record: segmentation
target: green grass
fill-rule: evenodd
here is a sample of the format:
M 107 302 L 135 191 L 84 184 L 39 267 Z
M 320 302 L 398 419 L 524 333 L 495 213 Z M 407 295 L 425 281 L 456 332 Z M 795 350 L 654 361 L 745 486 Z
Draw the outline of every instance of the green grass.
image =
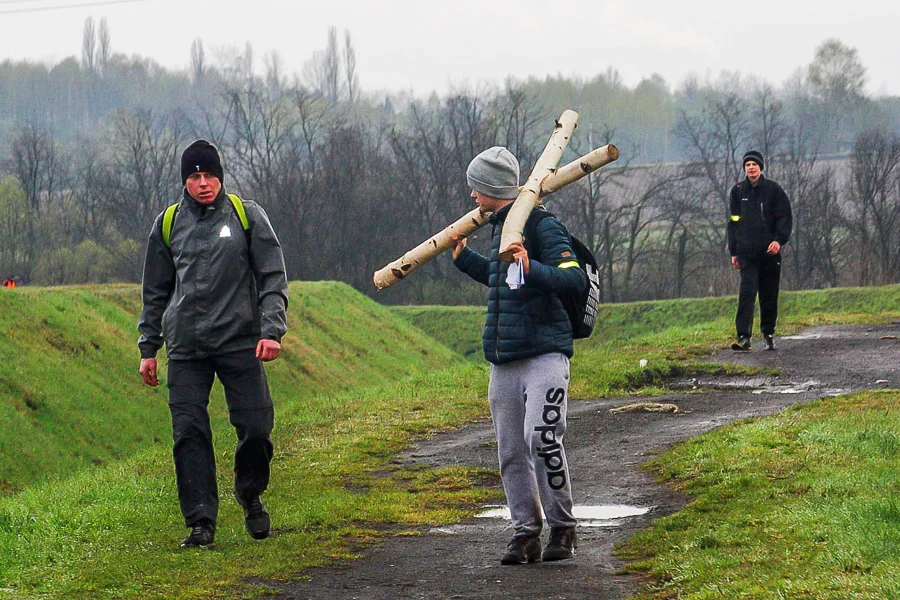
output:
M 347 393 L 311 399 L 309 403 L 279 410 L 272 485 L 265 498 L 273 517 L 274 536 L 262 543 L 251 540 L 244 531 L 239 507 L 230 497 L 229 459 L 233 446 L 219 447 L 221 508 L 215 549 L 207 552 L 185 552 L 177 549 L 177 539 L 186 533 L 180 526 L 169 450 L 153 449 L 115 465 L 84 471 L 64 482 L 40 485 L 0 501 L 0 582 L 18 597 L 92 598 L 100 596 L 146 598 L 195 598 L 245 596 L 255 587 L 243 582 L 252 577 L 280 579 L 307 567 L 352 556 L 354 548 L 383 534 L 386 526 L 411 533 L 417 525 L 452 522 L 481 504 L 498 498 L 498 489 L 476 484 L 492 480 L 492 475 L 472 469 L 417 470 L 391 467 L 386 460 L 411 439 L 480 416 L 482 389 L 457 383 L 461 380 L 478 381 L 475 366 L 428 375 L 428 395 L 420 394 L 426 376 L 407 377 L 401 384 L 375 388 L 363 394 Z M 437 392 L 446 402 L 433 401 Z
M 820 401 L 788 410 L 774 417 L 731 425 L 680 445 L 677 449 L 653 460 L 649 467 L 690 495 L 692 502 L 678 514 L 656 521 L 652 528 L 633 537 L 620 551 L 620 557 L 636 561 L 628 569 L 651 574 L 655 584 L 642 598 L 818 598 L 885 599 L 900 596 L 900 391 L 876 391 Z
M 453 522 L 485 502 L 501 499 L 495 473 L 461 468 L 430 470 L 398 467 L 390 457 L 416 439 L 486 416 L 487 372 L 477 348 L 483 308 L 387 309 L 339 283 L 293 284 L 283 356 L 266 368 L 277 406 L 272 486 L 265 499 L 273 515 L 274 537 L 260 544 L 244 533 L 240 511 L 229 495 L 234 438 L 218 390 L 213 401 L 222 504 L 215 549 L 208 552 L 179 552 L 176 541 L 184 534 L 176 498 L 165 390 L 143 387 L 138 376 L 135 324 L 140 294 L 135 286 L 23 289 L 0 293 L 0 411 L 6 435 L 0 441 L 0 474 L 6 494 L 0 497 L 0 598 L 178 598 L 249 597 L 268 592 L 260 580 L 290 578 L 306 567 L 352 556 L 358 548 L 387 533 L 414 534 L 421 525 Z M 711 368 L 697 360 L 730 340 L 734 298 L 607 306 L 596 336 L 579 344 L 573 367 L 573 396 L 582 397 L 653 389 L 672 373 Z M 781 331 L 827 322 L 875 322 L 897 317 L 899 286 L 784 295 Z M 892 449 L 894 437 L 880 425 L 858 440 L 859 447 Z M 889 516 L 892 510 L 887 488 L 876 509 Z M 853 489 L 850 481 L 830 484 L 836 491 Z M 855 455 L 859 471 L 865 471 L 866 455 Z M 653 552 L 646 552 L 641 563 L 652 569 Z M 639 369 L 639 358 L 651 360 L 649 369 Z
M 394 468 L 387 459 L 413 439 L 485 416 L 486 368 L 468 362 L 346 285 L 329 283 L 291 284 L 289 327 L 281 359 L 266 366 L 276 405 L 275 454 L 272 486 L 266 495 L 276 535 L 261 545 L 245 535 L 239 507 L 231 499 L 230 463 L 235 442 L 217 385 L 211 409 L 219 459 L 221 508 L 216 551 L 190 554 L 178 551 L 177 540 L 184 535 L 175 493 L 169 418 L 164 390 L 142 386 L 137 373 L 136 319 L 140 292 L 135 286 L 26 289 L 0 294 L 0 307 L 5 313 L 2 352 L 18 359 L 0 362 L 0 377 L 17 385 L 0 390 L 0 407 L 7 411 L 15 436 L 3 436 L 2 470 L 8 493 L 0 499 L 0 597 L 67 597 L 199 598 L 248 594 L 250 577 L 283 578 L 303 568 L 350 555 L 359 544 L 382 534 L 387 526 L 406 532 L 424 523 L 445 523 L 499 494 L 497 489 L 475 484 L 493 476 L 476 470 L 448 469 L 435 472 Z M 33 407 L 21 406 L 20 394 L 41 395 Z

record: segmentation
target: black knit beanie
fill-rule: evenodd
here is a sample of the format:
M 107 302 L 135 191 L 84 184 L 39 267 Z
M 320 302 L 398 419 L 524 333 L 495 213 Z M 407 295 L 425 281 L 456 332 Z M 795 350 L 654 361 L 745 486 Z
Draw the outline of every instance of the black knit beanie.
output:
M 201 172 L 205 172 L 217 177 L 222 183 L 224 179 L 224 173 L 217 147 L 202 139 L 194 142 L 187 147 L 184 151 L 181 158 L 181 175 L 183 185 L 192 173 Z
M 743 159 L 742 165 L 744 165 L 749 161 L 753 161 L 759 165 L 760 170 L 764 170 L 764 162 L 763 155 L 759 151 L 753 150 L 749 150 L 744 154 Z

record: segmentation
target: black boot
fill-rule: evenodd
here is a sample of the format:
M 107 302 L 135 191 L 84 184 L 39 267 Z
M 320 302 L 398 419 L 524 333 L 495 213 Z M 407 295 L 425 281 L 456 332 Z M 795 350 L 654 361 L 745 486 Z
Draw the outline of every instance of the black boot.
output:
M 773 335 L 764 335 L 765 346 L 765 350 L 769 351 L 773 351 L 777 350 L 775 344 Z
M 575 527 L 558 527 L 556 528 L 551 528 L 549 539 L 547 544 L 543 551 L 542 556 L 542 561 L 553 561 L 569 559 L 574 556 L 577 545 L 576 532 Z
M 212 546 L 214 541 L 215 525 L 210 519 L 201 519 L 192 526 L 191 534 L 181 542 L 181 548 L 193 547 L 208 548 Z
M 540 536 L 515 536 L 509 543 L 507 547 L 507 551 L 501 559 L 501 564 L 508 565 L 524 564 L 534 562 L 539 562 L 541 558 Z
M 749 336 L 740 336 L 736 342 L 732 343 L 731 349 L 735 351 L 750 351 L 752 347 Z
M 246 501 L 239 501 L 243 508 L 245 520 L 245 526 L 250 536 L 256 539 L 265 539 L 270 534 L 270 517 L 259 496 L 256 496 Z

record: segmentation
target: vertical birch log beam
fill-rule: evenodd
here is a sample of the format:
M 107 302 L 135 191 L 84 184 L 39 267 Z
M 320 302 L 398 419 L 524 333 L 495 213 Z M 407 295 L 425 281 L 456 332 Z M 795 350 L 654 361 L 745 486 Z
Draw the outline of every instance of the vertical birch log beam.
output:
M 555 129 L 528 179 L 522 187 L 505 220 L 501 231 L 500 250 L 500 260 L 512 261 L 512 253 L 509 249 L 510 244 L 522 242 L 525 223 L 539 201 L 542 181 L 555 171 L 576 126 L 579 116 L 575 111 L 566 109 L 556 123 Z
M 373 280 L 378 289 L 384 289 L 402 280 L 418 268 L 454 245 L 450 236 L 455 234 L 465 238 L 487 223 L 487 214 L 476 208 L 424 242 L 407 252 L 402 256 L 374 273 Z M 541 182 L 540 198 L 550 194 L 580 179 L 619 158 L 619 151 L 614 144 L 606 144 L 554 171 Z

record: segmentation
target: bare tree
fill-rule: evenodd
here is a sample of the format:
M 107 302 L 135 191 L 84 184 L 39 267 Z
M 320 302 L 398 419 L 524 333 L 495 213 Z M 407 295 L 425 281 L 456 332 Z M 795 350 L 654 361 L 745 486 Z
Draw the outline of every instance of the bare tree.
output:
M 269 94 L 275 96 L 280 95 L 284 86 L 283 61 L 280 55 L 277 51 L 272 51 L 265 56 L 265 79 Z
M 685 143 L 707 185 L 706 194 L 719 199 L 721 214 L 726 214 L 728 207 L 728 194 L 731 187 L 739 179 L 742 169 L 740 159 L 748 143 L 750 122 L 747 103 L 739 92 L 733 89 L 716 94 L 705 102 L 700 114 L 695 116 L 689 115 L 684 109 L 680 112 L 676 127 L 676 136 Z
M 120 230 L 141 237 L 158 214 L 170 203 L 179 199 L 175 192 L 180 188 L 178 176 L 180 130 L 179 121 L 164 115 L 155 115 L 150 109 L 133 111 L 122 111 L 116 114 L 113 125 L 112 160 L 116 177 L 115 186 L 117 193 L 108 199 L 109 209 L 116 218 Z
M 86 17 L 83 29 L 82 52 L 82 66 L 88 71 L 93 73 L 96 69 L 96 48 L 97 40 L 93 17 Z
M 59 166 L 55 141 L 49 132 L 29 124 L 18 129 L 14 136 L 10 149 L 10 160 L 13 171 L 19 179 L 33 214 L 39 219 L 55 188 Z
M 869 280 L 859 283 L 891 283 L 900 280 L 900 136 L 877 130 L 863 134 L 857 138 L 851 158 L 852 177 L 850 191 L 850 198 L 854 208 L 855 224 L 860 237 L 861 259 L 867 261 L 869 252 L 874 259 L 873 272 L 868 274 L 865 269 L 861 269 L 862 276 Z
M 205 74 L 206 69 L 205 54 L 202 40 L 199 37 L 194 39 L 191 46 L 191 72 L 193 76 L 194 83 L 197 84 L 201 82 Z
M 464 173 L 465 169 L 472 158 L 483 150 L 497 144 L 499 127 L 496 111 L 490 110 L 490 101 L 488 95 L 471 94 L 463 90 L 451 94 L 444 102 L 442 110 L 442 120 L 446 121 L 451 144 L 451 160 L 459 173 Z M 517 156 L 522 171 L 527 175 L 532 158 L 527 156 Z
M 784 151 L 779 157 L 779 182 L 791 200 L 794 224 L 791 242 L 785 249 L 784 273 L 787 286 L 797 289 L 837 285 L 842 235 L 842 216 L 838 202 L 838 190 L 834 170 L 822 166 L 819 158 L 820 150 L 820 139 L 817 134 L 812 134 L 799 122 L 789 133 Z
M 263 86 L 230 86 L 224 88 L 222 94 L 222 110 L 227 112 L 221 147 L 225 153 L 229 172 L 241 193 L 264 204 L 273 221 L 279 224 L 278 232 L 284 246 L 288 271 L 291 277 L 317 278 L 316 263 L 306 243 L 306 237 L 315 233 L 313 226 L 318 223 L 317 216 L 324 208 L 319 196 L 322 187 L 316 182 L 313 162 L 318 151 L 318 125 L 312 101 L 300 90 L 296 89 L 287 94 L 272 94 Z
M 17 273 L 25 276 L 29 270 L 28 266 L 32 258 L 27 242 L 29 234 L 34 228 L 33 221 L 34 217 L 25 194 L 18 180 L 13 176 L 6 176 L 0 180 L 0 269 L 0 273 Z
M 100 21 L 98 36 L 97 61 L 101 73 L 110 60 L 112 53 L 110 35 L 107 20 L 104 16 Z
M 33 125 L 27 125 L 17 129 L 10 146 L 10 160 L 11 170 L 16 176 L 24 192 L 31 215 L 25 223 L 27 227 L 20 247 L 24 253 L 25 262 L 31 265 L 41 251 L 42 246 L 55 240 L 41 235 L 40 228 L 41 222 L 62 188 L 65 177 L 65 164 L 56 140 L 50 133 Z
M 632 158 L 624 159 L 620 158 L 616 165 L 591 173 L 580 181 L 561 190 L 546 200 L 553 212 L 558 214 L 565 222 L 570 230 L 579 237 L 594 254 L 601 272 L 601 301 L 615 301 L 617 288 L 614 278 L 614 263 L 617 244 L 613 232 L 613 224 L 620 220 L 619 195 L 625 182 L 631 175 L 630 163 Z M 598 135 L 589 130 L 586 145 L 576 138 L 571 141 L 569 147 L 578 154 L 584 154 L 592 148 L 611 142 L 615 137 L 615 131 L 609 126 L 602 126 Z
M 540 131 L 540 124 L 546 120 L 547 112 L 540 104 L 534 92 L 526 91 L 525 87 L 508 79 L 503 93 L 496 99 L 496 109 L 499 115 L 498 121 L 500 129 L 499 134 L 501 143 L 511 151 L 517 157 L 529 158 L 536 155 L 539 151 L 534 143 L 534 139 L 538 132 L 544 136 L 547 131 Z
M 345 29 L 344 60 L 344 69 L 348 99 L 351 103 L 355 102 L 359 94 L 359 86 L 358 77 L 356 69 L 356 57 L 355 50 L 352 44 L 350 32 Z
M 762 84 L 754 90 L 752 102 L 750 109 L 750 120 L 749 124 L 751 128 L 750 143 L 754 148 L 762 152 L 765 157 L 774 157 L 781 149 L 787 134 L 788 127 L 784 103 L 778 99 L 774 89 L 769 84 Z M 770 174 L 777 170 L 777 161 L 771 161 L 767 168 Z
M 324 86 L 323 90 L 327 98 L 333 103 L 337 103 L 340 98 L 340 56 L 338 48 L 337 35 L 336 27 L 331 26 L 328 31 L 328 38 L 326 50 L 324 56 L 324 67 L 323 71 L 324 79 Z

